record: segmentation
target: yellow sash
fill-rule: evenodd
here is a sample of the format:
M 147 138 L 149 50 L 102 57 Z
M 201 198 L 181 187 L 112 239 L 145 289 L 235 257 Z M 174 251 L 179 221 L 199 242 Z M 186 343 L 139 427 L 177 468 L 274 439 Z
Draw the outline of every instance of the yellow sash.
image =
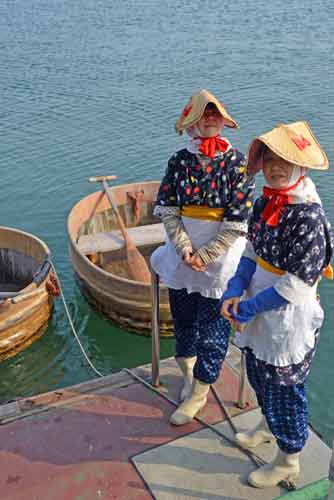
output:
M 263 259 L 261 257 L 257 257 L 257 264 L 262 268 L 265 270 L 277 275 L 283 275 L 287 272 L 274 266 L 267 262 Z
M 286 271 L 284 271 L 274 266 L 273 266 L 260 257 L 257 257 L 257 264 L 262 268 L 277 275 L 282 275 L 286 273 Z M 333 280 L 334 278 L 334 274 L 332 266 L 329 264 L 322 272 L 322 276 L 327 279 Z
M 190 217 L 190 218 L 206 220 L 218 222 L 223 220 L 224 212 L 224 208 L 212 208 L 204 206 L 189 205 L 181 206 L 181 215 L 185 217 Z

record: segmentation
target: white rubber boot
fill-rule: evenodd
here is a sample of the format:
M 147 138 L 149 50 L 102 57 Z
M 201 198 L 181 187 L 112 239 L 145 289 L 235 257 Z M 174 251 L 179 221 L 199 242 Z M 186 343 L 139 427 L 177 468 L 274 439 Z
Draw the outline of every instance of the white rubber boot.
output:
M 300 472 L 300 467 L 299 460 L 300 452 L 292 454 L 285 453 L 279 450 L 275 459 L 272 463 L 264 465 L 250 474 L 248 478 L 248 483 L 253 486 L 259 488 L 264 488 L 276 486 L 283 480 L 290 481 L 296 480 L 299 476 Z
M 263 443 L 267 442 L 271 442 L 275 441 L 275 437 L 271 432 L 269 428 L 266 420 L 263 415 L 260 423 L 253 429 L 249 431 L 241 433 L 236 433 L 235 438 L 236 442 L 241 446 L 245 448 L 254 448 Z
M 183 376 L 183 386 L 180 393 L 179 400 L 181 402 L 190 397 L 192 389 L 193 377 L 193 368 L 196 362 L 197 356 L 189 358 L 183 357 L 176 357 L 175 359 L 182 372 Z
M 211 386 L 196 379 L 195 378 L 193 382 L 191 396 L 182 403 L 172 415 L 170 418 L 170 422 L 175 425 L 183 425 L 191 422 L 196 414 L 204 407 L 207 401 L 207 395 Z

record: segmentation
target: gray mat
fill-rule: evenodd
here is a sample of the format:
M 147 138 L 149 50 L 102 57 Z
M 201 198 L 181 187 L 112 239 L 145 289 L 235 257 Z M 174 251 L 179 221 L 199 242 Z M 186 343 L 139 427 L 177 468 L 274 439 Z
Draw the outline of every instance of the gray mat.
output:
M 246 479 L 248 475 L 255 467 L 247 456 L 209 429 L 204 429 L 187 435 L 174 441 L 133 457 L 133 462 L 151 491 L 154 498 L 158 500 L 264 500 L 274 499 L 285 491 L 279 487 L 263 490 L 253 488 L 247 485 Z M 307 444 L 303 451 L 301 460 L 302 474 L 296 485 L 300 487 L 327 476 L 331 451 L 310 428 L 310 436 Z M 239 430 L 249 429 L 255 426 L 260 420 L 260 413 L 258 409 L 235 417 L 233 421 Z M 268 462 L 277 452 L 274 444 L 266 444 L 256 448 L 256 453 Z M 223 433 L 232 438 L 233 434 L 227 422 L 215 425 Z

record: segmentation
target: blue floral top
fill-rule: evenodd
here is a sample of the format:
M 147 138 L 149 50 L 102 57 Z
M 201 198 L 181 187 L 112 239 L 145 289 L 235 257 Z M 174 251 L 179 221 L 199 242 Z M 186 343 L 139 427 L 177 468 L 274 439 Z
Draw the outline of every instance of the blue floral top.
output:
M 207 159 L 206 165 L 201 164 L 197 155 L 190 152 L 186 149 L 180 150 L 170 158 L 166 172 L 160 187 L 157 199 L 157 205 L 168 206 L 194 205 L 225 209 L 224 218 L 231 221 L 243 222 L 247 220 L 252 204 L 252 198 L 255 184 L 254 179 L 247 176 L 245 170 L 245 158 L 243 154 L 233 148 L 212 159 Z
M 278 225 L 275 227 L 267 225 L 265 221 L 261 219 L 261 214 L 268 201 L 262 197 L 256 200 L 250 220 L 248 237 L 254 248 L 255 253 L 269 263 L 274 266 L 295 275 L 309 285 L 313 286 L 321 274 L 322 270 L 328 265 L 333 255 L 334 245 L 333 234 L 329 223 L 321 206 L 315 203 L 304 203 L 287 205 L 282 208 Z
M 309 204 L 304 203 L 286 206 L 282 208 L 278 225 L 274 227 L 268 225 L 261 219 L 261 215 L 268 201 L 262 197 L 256 200 L 250 220 L 248 237 L 252 244 L 256 254 L 272 265 L 295 275 L 312 287 L 320 276 L 322 271 L 329 263 L 333 254 L 334 244 L 333 234 L 329 223 L 321 206 L 315 203 Z M 246 348 L 248 354 L 262 371 L 264 378 L 275 384 L 284 385 L 301 384 L 307 378 L 319 339 L 320 332 L 316 330 L 315 335 L 315 346 L 306 355 L 302 362 L 283 367 L 278 367 L 257 359 L 250 348 Z

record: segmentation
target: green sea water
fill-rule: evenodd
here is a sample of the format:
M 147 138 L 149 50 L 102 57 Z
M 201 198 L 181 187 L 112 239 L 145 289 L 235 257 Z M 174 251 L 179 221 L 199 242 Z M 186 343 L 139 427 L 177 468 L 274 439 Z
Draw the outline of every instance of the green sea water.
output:
M 0 204 L 0 224 L 22 229 L 41 237 L 51 249 L 78 332 L 88 354 L 101 372 L 107 373 L 149 362 L 151 349 L 149 339 L 123 331 L 109 323 L 89 307 L 76 288 L 68 255 L 66 219 L 71 207 L 95 188 L 86 181 L 90 175 L 117 174 L 119 183 L 161 178 L 169 156 L 185 142 L 173 132 L 174 123 L 191 93 L 203 87 L 211 90 L 220 97 L 241 126 L 240 131 L 228 132 L 228 138 L 243 152 L 252 138 L 281 122 L 307 119 L 330 157 L 331 170 L 313 175 L 329 217 L 333 223 L 334 73 L 334 6 L 330 0 L 316 0 L 312 2 L 267 0 L 225 2 L 212 0 L 185 2 L 181 1 L 129 0 L 2 0 L 0 7 L 0 163 L 2 186 Z M 71 332 L 59 299 L 45 335 L 25 351 L 0 365 L 0 400 L 4 401 L 78 383 L 94 376 L 81 354 Z M 309 383 L 310 417 L 313 425 L 329 443 L 334 433 L 333 361 L 334 357 L 333 310 L 334 287 L 330 282 L 322 282 L 320 288 L 326 319 Z M 173 355 L 173 340 L 162 340 L 162 357 Z

